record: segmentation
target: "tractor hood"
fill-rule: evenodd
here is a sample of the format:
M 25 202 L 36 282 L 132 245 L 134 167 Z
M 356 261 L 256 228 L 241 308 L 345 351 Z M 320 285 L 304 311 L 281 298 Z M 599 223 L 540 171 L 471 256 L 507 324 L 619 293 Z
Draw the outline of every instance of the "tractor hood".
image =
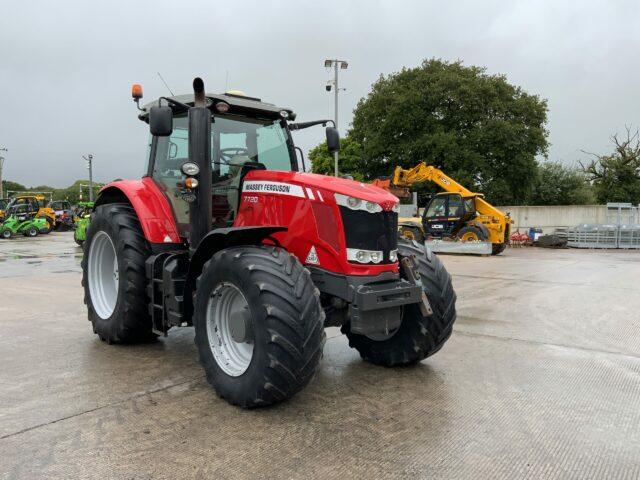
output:
M 385 210 L 389 210 L 399 203 L 398 198 L 387 191 L 373 185 L 346 179 L 308 173 L 259 170 L 248 173 L 245 178 L 245 182 L 272 182 L 295 185 L 305 188 L 340 194 L 357 198 L 365 201 L 377 203 Z M 308 196 L 310 192 L 306 192 Z

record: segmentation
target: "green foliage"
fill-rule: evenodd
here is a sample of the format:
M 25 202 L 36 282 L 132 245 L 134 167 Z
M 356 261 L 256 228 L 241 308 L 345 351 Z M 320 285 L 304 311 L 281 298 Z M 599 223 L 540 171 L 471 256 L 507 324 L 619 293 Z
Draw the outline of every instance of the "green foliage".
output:
M 593 154 L 596 158 L 587 165 L 582 165 L 583 170 L 593 185 L 599 202 L 603 203 L 610 202 L 630 202 L 634 204 L 640 204 L 640 148 L 639 131 L 632 135 L 628 127 L 625 140 L 620 140 L 617 134 L 611 137 L 616 149 L 609 155 L 597 155 Z
M 23 185 L 19 183 L 11 181 L 5 180 L 2 181 L 3 190 L 3 194 L 6 196 L 8 195 L 7 191 L 21 191 L 26 189 L 27 188 Z
M 583 205 L 596 203 L 596 198 L 594 192 L 585 175 L 581 170 L 565 166 L 557 162 L 545 162 L 539 165 L 537 180 L 529 203 L 533 205 Z
M 339 174 L 348 174 L 360 181 L 367 179 L 364 160 L 363 159 L 362 146 L 349 135 L 341 139 L 341 150 L 339 154 Z M 326 141 L 311 150 L 308 155 L 311 162 L 313 173 L 329 175 L 333 175 L 334 169 L 334 156 L 328 152 Z
M 353 127 L 349 137 L 362 146 L 362 156 L 356 164 L 359 170 L 348 173 L 358 173 L 368 180 L 381 176 L 389 176 L 397 164 L 407 169 L 422 161 L 435 165 L 469 188 L 483 192 L 490 202 L 497 204 L 521 204 L 529 198 L 537 178 L 536 155 L 546 155 L 548 145 L 546 125 L 547 102 L 508 83 L 503 75 L 488 75 L 482 67 L 464 67 L 461 62 L 450 63 L 432 58 L 416 68 L 404 68 L 400 72 L 381 77 L 373 84 L 371 92 L 358 103 L 354 111 Z

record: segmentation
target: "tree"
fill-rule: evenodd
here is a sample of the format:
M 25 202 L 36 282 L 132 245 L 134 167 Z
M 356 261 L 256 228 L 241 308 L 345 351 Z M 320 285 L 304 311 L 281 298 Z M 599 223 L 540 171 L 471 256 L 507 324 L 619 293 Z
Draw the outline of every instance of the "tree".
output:
M 362 148 L 360 144 L 348 135 L 341 139 L 341 149 L 339 155 L 339 173 L 344 174 L 348 174 L 359 180 L 366 180 L 365 174 Z M 333 175 L 334 169 L 334 155 L 328 152 L 326 141 L 311 150 L 308 156 L 311 162 L 313 173 L 329 175 Z
M 25 186 L 19 183 L 7 180 L 3 180 L 2 182 L 4 195 L 7 196 L 10 194 L 8 192 L 22 191 L 27 190 Z
M 460 61 L 451 63 L 431 58 L 415 68 L 404 68 L 399 72 L 380 77 L 373 85 L 370 93 L 356 105 L 350 137 L 362 146 L 362 159 L 357 165 L 365 180 L 391 174 L 396 164 L 408 169 L 423 160 L 438 167 L 469 188 L 483 192 L 493 204 L 523 204 L 530 195 L 536 180 L 537 170 L 536 155 L 546 156 L 548 132 L 545 128 L 547 113 L 546 101 L 508 83 L 503 75 L 488 75 L 483 67 L 464 67 Z
M 618 134 L 614 134 L 611 139 L 615 147 L 614 152 L 609 155 L 599 155 L 592 153 L 584 152 L 596 158 L 586 165 L 581 164 L 583 170 L 593 185 L 598 199 L 601 203 L 612 202 L 630 202 L 634 204 L 640 204 L 640 142 L 638 129 L 632 134 L 630 128 L 626 126 L 626 137 L 622 140 L 618 138 Z
M 584 173 L 579 169 L 568 167 L 556 162 L 545 162 L 539 165 L 537 179 L 530 202 L 533 205 L 579 205 L 592 204 L 596 202 L 595 194 Z

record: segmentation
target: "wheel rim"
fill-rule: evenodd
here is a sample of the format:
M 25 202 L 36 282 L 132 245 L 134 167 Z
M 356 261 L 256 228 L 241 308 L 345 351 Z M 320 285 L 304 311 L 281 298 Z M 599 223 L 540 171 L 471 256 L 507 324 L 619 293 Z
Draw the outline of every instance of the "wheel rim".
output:
M 407 229 L 403 229 L 402 234 L 403 237 L 408 240 L 415 240 L 415 236 L 413 231 Z
M 247 335 L 248 339 L 242 342 L 236 341 L 233 336 L 232 328 L 234 319 L 232 315 L 236 314 L 235 319 L 240 313 L 250 317 L 249 305 L 241 291 L 233 284 L 226 282 L 219 283 L 211 294 L 208 302 L 206 318 L 206 326 L 209 345 L 217 365 L 229 376 L 237 377 L 245 373 L 249 366 L 253 357 L 254 345 L 250 334 Z
M 98 316 L 103 319 L 107 319 L 112 315 L 116 305 L 118 296 L 119 276 L 117 257 L 113 243 L 111 239 L 107 233 L 99 230 L 93 238 L 90 246 L 88 264 L 88 275 L 89 291 L 93 307 Z
M 8 230 L 4 230 L 2 233 L 3 237 L 6 238 L 10 238 L 11 234 L 12 233 Z
M 479 239 L 477 235 L 473 232 L 465 232 L 461 237 L 461 241 L 479 241 Z

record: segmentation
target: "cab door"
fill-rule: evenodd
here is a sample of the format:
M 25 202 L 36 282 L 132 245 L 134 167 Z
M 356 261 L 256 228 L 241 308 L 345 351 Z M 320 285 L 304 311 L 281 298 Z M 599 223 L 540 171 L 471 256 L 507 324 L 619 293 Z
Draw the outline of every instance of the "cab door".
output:
M 451 228 L 447 213 L 448 209 L 448 195 L 437 195 L 431 199 L 425 210 L 423 217 L 423 226 L 426 237 L 430 237 L 441 238 L 449 235 Z

